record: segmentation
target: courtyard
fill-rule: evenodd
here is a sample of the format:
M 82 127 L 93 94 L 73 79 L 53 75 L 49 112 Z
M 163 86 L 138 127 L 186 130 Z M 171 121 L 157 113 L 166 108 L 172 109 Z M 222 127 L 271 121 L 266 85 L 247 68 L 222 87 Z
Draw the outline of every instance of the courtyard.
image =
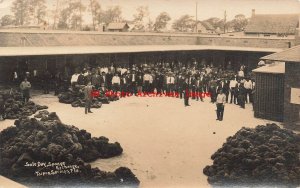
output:
M 233 135 L 242 127 L 254 127 L 257 125 L 268 123 L 272 121 L 254 118 L 252 108 L 252 104 L 246 104 L 246 109 L 243 109 L 236 105 L 232 104 L 225 104 L 224 121 L 216 121 L 215 104 L 209 103 L 210 99 L 205 97 L 204 102 L 194 100 L 190 100 L 191 107 L 184 107 L 183 100 L 171 97 L 127 97 L 103 106 L 99 109 L 92 109 L 93 113 L 85 115 L 84 108 L 74 108 L 69 105 L 59 103 L 57 97 L 52 95 L 39 95 L 35 94 L 32 99 L 35 103 L 49 106 L 48 112 L 56 112 L 61 119 L 63 123 L 76 126 L 80 129 L 84 129 L 91 133 L 94 137 L 105 136 L 109 138 L 111 142 L 119 141 L 124 150 L 123 154 L 118 157 L 107 159 L 100 159 L 90 163 L 94 167 L 98 167 L 102 170 L 110 171 L 114 170 L 120 166 L 125 166 L 131 169 L 141 182 L 140 187 L 209 187 L 205 176 L 202 171 L 205 166 L 213 163 L 210 157 L 225 142 L 226 138 Z M 1 130 L 13 124 L 13 120 L 5 120 L 1 125 Z

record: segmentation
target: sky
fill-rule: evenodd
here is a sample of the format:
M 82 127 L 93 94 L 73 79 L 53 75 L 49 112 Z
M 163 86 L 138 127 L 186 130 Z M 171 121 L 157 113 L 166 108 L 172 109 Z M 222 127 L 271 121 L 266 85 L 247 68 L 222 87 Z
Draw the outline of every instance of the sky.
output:
M 183 15 L 188 14 L 194 16 L 196 15 L 196 1 L 198 5 L 198 20 L 203 20 L 207 19 L 211 17 L 215 17 L 224 18 L 224 12 L 226 9 L 227 16 L 227 20 L 233 19 L 235 15 L 239 14 L 243 14 L 250 18 L 252 9 L 255 9 L 256 14 L 293 14 L 297 13 L 300 14 L 300 0 L 99 0 L 102 8 L 105 9 L 110 6 L 118 5 L 122 7 L 122 16 L 127 20 L 132 20 L 133 16 L 137 7 L 142 6 L 148 6 L 150 12 L 149 19 L 155 20 L 156 16 L 160 13 L 165 11 L 170 15 L 173 21 Z M 6 14 L 10 14 L 10 6 L 14 0 L 0 0 L 0 2 L 3 1 L 0 5 L 0 17 Z M 48 5 L 49 8 L 53 8 L 56 0 L 47 0 Z M 85 22 L 89 22 L 90 18 L 88 13 L 85 17 Z M 89 0 L 81 0 L 84 4 L 88 5 Z

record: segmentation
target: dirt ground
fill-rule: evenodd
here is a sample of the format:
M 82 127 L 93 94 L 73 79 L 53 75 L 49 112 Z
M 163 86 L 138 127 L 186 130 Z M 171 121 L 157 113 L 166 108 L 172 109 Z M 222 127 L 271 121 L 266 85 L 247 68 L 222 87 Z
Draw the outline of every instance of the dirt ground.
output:
M 141 187 L 209 187 L 205 175 L 201 172 L 205 166 L 212 163 L 210 156 L 225 142 L 226 138 L 234 134 L 242 127 L 254 127 L 260 124 L 265 124 L 271 121 L 259 119 L 253 117 L 252 105 L 246 103 L 246 109 L 241 109 L 238 105 L 229 104 L 225 105 L 224 121 L 216 121 L 215 104 L 210 103 L 207 97 L 204 102 L 190 100 L 191 107 L 184 107 L 183 100 L 166 97 L 128 97 L 112 103 L 99 109 L 91 109 L 95 113 L 84 115 L 84 108 L 74 108 L 69 105 L 59 103 L 57 97 L 50 95 L 38 95 L 33 97 L 33 101 L 43 105 L 48 105 L 50 112 L 56 111 L 64 124 L 75 125 L 81 129 L 85 129 L 95 137 L 104 136 L 108 137 L 112 142 L 118 141 L 124 149 L 124 153 L 121 156 L 109 159 L 102 159 L 91 163 L 93 167 L 98 167 L 103 170 L 112 171 L 121 166 L 129 167 L 137 176 L 141 182 Z M 8 126 L 13 125 L 13 121 L 7 120 L 0 123 L 0 131 Z

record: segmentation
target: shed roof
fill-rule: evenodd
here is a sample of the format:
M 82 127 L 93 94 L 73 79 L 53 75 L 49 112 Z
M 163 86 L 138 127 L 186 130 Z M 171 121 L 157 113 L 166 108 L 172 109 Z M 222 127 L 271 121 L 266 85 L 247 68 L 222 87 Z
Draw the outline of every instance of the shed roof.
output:
M 246 47 L 222 46 L 200 45 L 139 45 L 129 46 L 123 45 L 125 46 L 58 46 L 36 47 L 0 47 L 0 57 L 11 56 L 27 56 L 50 55 L 66 55 L 71 54 L 69 55 L 75 54 L 73 55 L 80 54 L 97 54 L 120 53 L 127 53 L 148 52 L 155 52 L 178 51 L 188 51 L 211 50 L 234 51 L 238 51 L 261 52 L 276 52 L 281 51 L 281 49 L 273 48 L 268 48 Z
M 253 70 L 253 72 L 258 73 L 263 73 L 280 74 L 284 74 L 285 72 L 285 63 L 283 62 L 280 62 L 276 63 L 268 64 L 264 66 Z
M 272 34 L 295 34 L 296 29 L 299 23 L 299 15 L 297 14 L 257 14 L 259 15 L 254 15 L 250 20 L 247 26 L 246 25 L 245 33 L 253 33 Z
M 289 62 L 299 62 L 300 64 L 300 45 L 298 45 L 283 51 L 275 53 L 262 57 L 261 59 L 266 60 L 278 61 Z

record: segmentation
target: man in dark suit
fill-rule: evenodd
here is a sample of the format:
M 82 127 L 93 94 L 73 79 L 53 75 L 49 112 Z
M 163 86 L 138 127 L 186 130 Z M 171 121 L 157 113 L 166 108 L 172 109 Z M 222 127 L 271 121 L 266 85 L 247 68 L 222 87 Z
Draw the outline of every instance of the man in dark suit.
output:
M 185 107 L 187 106 L 191 106 L 189 104 L 190 91 L 188 90 L 190 89 L 189 86 L 189 78 L 186 78 L 184 83 L 183 84 L 184 99 L 184 103 Z
M 112 82 L 113 74 L 109 71 L 106 75 L 106 86 L 108 90 L 111 90 L 112 88 Z
M 124 96 L 128 95 L 128 89 L 129 83 L 128 85 L 129 79 L 127 75 L 127 73 L 124 73 L 121 78 L 121 87 L 120 85 L 121 89 L 121 97 L 126 97 Z
M 238 102 L 240 106 L 240 107 L 245 109 L 245 103 L 246 89 L 244 87 L 243 83 L 241 83 L 238 88 Z
M 92 113 L 90 109 L 91 107 L 93 96 L 92 97 L 93 86 L 91 85 L 91 81 L 89 81 L 87 85 L 86 87 L 85 85 L 83 92 L 84 92 L 85 106 L 85 114 L 90 113 Z
M 227 80 L 222 80 L 220 81 L 219 82 L 217 88 L 217 92 L 218 94 L 221 89 L 223 93 L 224 95 L 225 93 L 226 99 L 226 103 L 228 103 L 229 89 L 229 81 Z
M 129 89 L 131 93 L 132 94 L 136 94 L 137 92 L 137 78 L 138 80 L 137 75 L 135 70 L 136 69 L 132 70 L 132 72 L 129 76 L 129 81 L 128 79 L 129 83 L 129 87 L 130 87 Z
M 183 85 L 184 87 L 185 78 L 181 73 L 178 77 L 177 82 L 177 91 L 179 94 L 180 99 L 182 99 L 183 95 Z

